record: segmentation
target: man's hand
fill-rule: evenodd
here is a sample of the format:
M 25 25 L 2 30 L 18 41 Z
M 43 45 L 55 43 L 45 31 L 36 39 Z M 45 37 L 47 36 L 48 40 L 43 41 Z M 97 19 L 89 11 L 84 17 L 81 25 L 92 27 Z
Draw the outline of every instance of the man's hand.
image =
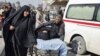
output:
M 14 30 L 16 28 L 14 26 L 10 25 L 10 30 Z

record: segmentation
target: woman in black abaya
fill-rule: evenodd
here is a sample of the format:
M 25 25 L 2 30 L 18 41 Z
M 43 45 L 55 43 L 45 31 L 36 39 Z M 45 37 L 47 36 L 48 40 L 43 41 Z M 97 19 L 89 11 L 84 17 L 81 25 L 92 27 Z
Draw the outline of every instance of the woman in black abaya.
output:
M 35 18 L 34 18 L 32 13 L 31 12 L 29 7 L 28 6 L 24 6 L 19 10 L 19 14 L 18 12 L 14 18 L 13 18 L 10 28 L 10 30 L 14 30 L 14 33 L 12 39 L 13 45 L 15 56 L 27 56 L 27 49 L 30 47 L 32 47 L 33 43 L 37 42 L 35 40 L 34 34 L 34 30 L 35 26 L 34 28 L 35 22 Z
M 5 44 L 5 47 L 2 53 L 6 53 L 3 55 L 1 56 L 15 56 L 14 53 L 13 45 L 11 40 L 12 38 L 12 36 L 14 32 L 14 30 L 10 30 L 10 26 L 13 18 L 15 17 L 17 13 L 20 13 L 18 12 L 14 13 L 12 16 L 6 18 L 8 19 L 4 20 L 3 25 L 3 36 Z

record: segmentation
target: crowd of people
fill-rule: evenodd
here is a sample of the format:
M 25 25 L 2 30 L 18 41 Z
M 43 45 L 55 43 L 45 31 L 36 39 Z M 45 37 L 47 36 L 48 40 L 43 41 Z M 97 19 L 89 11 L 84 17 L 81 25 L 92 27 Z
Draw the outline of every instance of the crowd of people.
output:
M 47 50 L 57 50 L 59 51 L 59 55 L 62 56 L 66 56 L 67 54 L 67 47 L 65 43 L 63 42 L 64 38 L 64 23 L 62 19 L 63 14 L 61 10 L 60 10 L 54 15 L 53 15 L 52 19 L 54 20 L 51 20 L 50 13 L 51 12 L 46 10 L 44 11 L 43 12 L 42 7 L 38 7 L 35 11 L 32 11 L 29 6 L 25 5 L 21 7 L 21 8 L 17 10 L 12 7 L 10 3 L 6 3 L 0 10 L 0 22 L 1 26 L 0 27 L 2 27 L 4 41 L 5 43 L 5 56 L 27 56 L 27 52 L 28 48 L 32 47 L 35 44 L 38 49 Z

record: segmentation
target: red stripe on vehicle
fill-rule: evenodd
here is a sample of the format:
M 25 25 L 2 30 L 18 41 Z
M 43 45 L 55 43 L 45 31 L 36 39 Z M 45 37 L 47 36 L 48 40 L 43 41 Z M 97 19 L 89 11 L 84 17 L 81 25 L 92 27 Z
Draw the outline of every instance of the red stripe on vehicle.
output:
M 99 26 L 100 28 L 100 23 L 96 23 L 86 22 L 81 21 L 69 20 L 64 20 L 64 22 L 69 22 L 81 24 L 83 25 L 94 26 L 98 27 Z

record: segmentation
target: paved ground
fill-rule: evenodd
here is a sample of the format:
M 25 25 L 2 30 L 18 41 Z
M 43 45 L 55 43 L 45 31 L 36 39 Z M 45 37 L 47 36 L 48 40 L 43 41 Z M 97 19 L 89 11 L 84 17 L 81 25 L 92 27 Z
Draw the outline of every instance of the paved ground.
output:
M 3 38 L 0 38 L 0 55 L 4 47 L 4 43 Z

